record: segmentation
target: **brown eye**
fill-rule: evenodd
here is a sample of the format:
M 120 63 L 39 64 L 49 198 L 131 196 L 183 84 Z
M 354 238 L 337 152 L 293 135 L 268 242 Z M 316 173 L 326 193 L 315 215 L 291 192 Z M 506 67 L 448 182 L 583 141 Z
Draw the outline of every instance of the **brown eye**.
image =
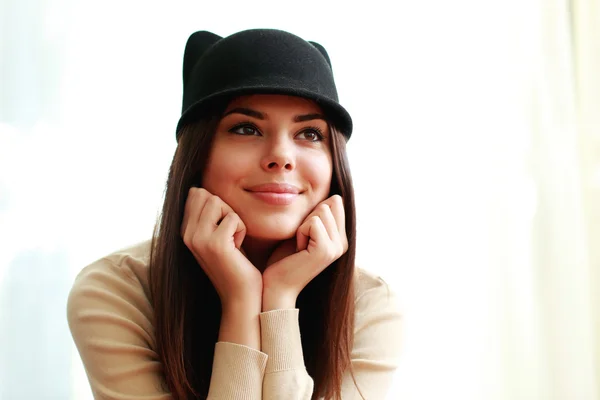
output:
M 236 134 L 250 136 L 258 134 L 258 130 L 253 125 L 247 124 L 240 124 L 242 125 L 238 125 L 229 131 Z
M 319 129 L 314 128 L 310 128 L 303 131 L 298 135 L 303 135 L 305 139 L 309 141 L 314 142 L 322 141 L 324 138 L 322 134 Z

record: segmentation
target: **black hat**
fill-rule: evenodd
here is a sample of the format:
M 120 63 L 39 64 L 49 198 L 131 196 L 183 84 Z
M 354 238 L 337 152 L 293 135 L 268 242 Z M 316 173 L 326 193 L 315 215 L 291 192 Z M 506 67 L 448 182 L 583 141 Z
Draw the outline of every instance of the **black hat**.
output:
M 183 67 L 183 95 L 182 114 L 177 126 L 177 138 L 183 125 L 194 120 L 208 104 L 217 99 L 225 99 L 240 95 L 257 93 L 294 95 L 310 99 L 322 107 L 328 119 L 349 139 L 352 132 L 352 121 L 350 115 L 339 103 L 330 60 L 326 51 L 320 44 L 304 40 L 288 32 L 272 29 L 254 29 L 239 32 L 224 38 L 207 31 L 197 31 L 189 37 L 185 49 Z

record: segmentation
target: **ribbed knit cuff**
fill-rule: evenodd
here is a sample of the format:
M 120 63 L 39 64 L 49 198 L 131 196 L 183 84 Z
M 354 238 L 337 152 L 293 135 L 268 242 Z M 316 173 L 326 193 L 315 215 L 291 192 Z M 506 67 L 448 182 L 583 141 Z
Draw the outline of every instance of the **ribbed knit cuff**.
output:
M 246 346 L 227 342 L 216 342 L 215 349 L 209 394 L 208 399 L 233 399 L 254 400 L 262 398 L 262 384 L 268 357 L 267 355 L 259 351 Z
M 265 374 L 284 370 L 297 369 L 305 369 L 302 348 L 298 316 L 299 318 L 299 309 L 287 309 L 265 312 L 260 314 L 261 330 L 261 350 L 268 355 L 268 360 Z

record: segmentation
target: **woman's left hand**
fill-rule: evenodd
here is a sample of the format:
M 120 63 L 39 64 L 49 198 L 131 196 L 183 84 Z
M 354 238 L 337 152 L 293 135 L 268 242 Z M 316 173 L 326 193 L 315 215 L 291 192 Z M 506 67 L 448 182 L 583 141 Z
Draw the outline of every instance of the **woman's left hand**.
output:
M 305 219 L 296 232 L 296 238 L 284 241 L 273 253 L 267 263 L 268 266 L 263 273 L 263 300 L 262 304 L 263 312 L 278 309 L 286 309 L 295 308 L 296 299 L 304 287 L 327 267 L 345 253 L 349 247 L 345 229 L 345 214 L 342 198 L 337 194 L 320 203 Z

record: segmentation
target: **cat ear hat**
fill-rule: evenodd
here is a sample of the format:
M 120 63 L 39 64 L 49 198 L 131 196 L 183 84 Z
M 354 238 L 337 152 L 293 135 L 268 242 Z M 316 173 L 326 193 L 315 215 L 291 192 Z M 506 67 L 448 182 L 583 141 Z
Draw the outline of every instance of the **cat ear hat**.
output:
M 325 48 L 316 42 L 306 41 L 299 37 L 284 31 L 272 29 L 253 29 L 239 32 L 224 38 L 207 31 L 197 31 L 189 37 L 185 48 L 183 64 L 183 92 L 182 113 L 176 129 L 176 138 L 179 139 L 181 129 L 184 125 L 197 119 L 214 100 L 227 99 L 246 94 L 282 94 L 302 97 L 315 101 L 323 110 L 327 119 L 349 139 L 352 132 L 352 120 L 348 112 L 340 105 L 332 71 L 331 62 Z

